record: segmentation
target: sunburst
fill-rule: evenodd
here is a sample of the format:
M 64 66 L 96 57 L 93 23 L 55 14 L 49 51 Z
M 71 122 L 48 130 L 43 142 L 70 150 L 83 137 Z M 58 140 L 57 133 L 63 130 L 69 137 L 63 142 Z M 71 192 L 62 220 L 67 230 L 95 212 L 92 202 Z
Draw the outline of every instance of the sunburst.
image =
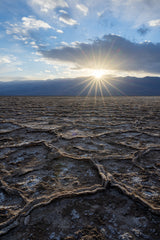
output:
M 95 98 L 95 102 L 97 96 L 101 96 L 103 100 L 104 103 L 104 97 L 108 92 L 108 95 L 112 96 L 112 89 L 114 89 L 121 95 L 125 95 L 125 93 L 123 92 L 113 84 L 115 83 L 111 81 L 107 75 L 106 76 L 106 71 L 102 69 L 93 69 L 91 72 L 90 77 L 84 80 L 83 83 L 84 84 L 85 84 L 84 88 L 81 91 L 79 95 L 81 96 L 83 93 L 87 91 L 88 92 L 86 97 L 93 96 L 94 94 Z
M 95 104 L 98 98 L 96 97 L 102 97 L 103 104 L 105 105 L 105 100 L 104 96 L 112 96 L 112 92 L 116 90 L 117 94 L 122 95 L 122 96 L 126 94 L 125 93 L 121 91 L 118 87 L 117 88 L 115 83 L 114 85 L 114 79 L 112 79 L 112 75 L 110 80 L 110 78 L 107 70 L 102 69 L 104 68 L 101 68 L 97 69 L 90 69 L 89 71 L 89 75 L 91 75 L 87 77 L 82 81 L 81 81 L 74 86 L 73 89 L 78 87 L 79 85 L 81 90 L 80 90 L 78 95 L 81 96 L 86 96 L 86 99 L 91 96 L 94 96 L 95 98 Z M 85 102 L 84 100 L 84 104 L 85 106 Z M 83 84 L 83 87 L 80 87 L 82 86 Z M 117 80 L 116 81 L 117 83 Z

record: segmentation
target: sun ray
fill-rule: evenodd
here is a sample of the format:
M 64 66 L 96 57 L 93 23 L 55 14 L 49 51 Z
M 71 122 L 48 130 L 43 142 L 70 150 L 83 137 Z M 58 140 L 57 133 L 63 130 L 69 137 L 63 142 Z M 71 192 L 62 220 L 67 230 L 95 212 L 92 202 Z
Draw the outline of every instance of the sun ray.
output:
M 87 94 L 87 96 L 89 96 L 92 90 L 95 85 L 95 84 L 96 83 L 92 82 L 91 86 Z
M 103 93 L 102 86 L 102 82 L 100 81 L 98 82 L 101 95 L 103 103 L 103 105 L 105 105 Z
M 125 93 L 115 86 L 108 81 L 106 79 L 107 84 L 114 88 L 115 89 L 120 93 L 123 95 L 127 95 Z
M 92 80 L 89 80 L 88 84 L 83 88 L 79 94 L 80 96 L 83 92 L 84 93 L 85 90 L 92 84 Z
M 112 96 L 111 92 L 110 91 L 106 85 L 105 82 L 106 81 L 102 82 L 102 84 L 105 89 L 110 96 Z
M 95 85 L 95 104 L 96 106 L 97 99 L 97 95 L 98 85 L 97 87 L 98 84 L 96 80 Z

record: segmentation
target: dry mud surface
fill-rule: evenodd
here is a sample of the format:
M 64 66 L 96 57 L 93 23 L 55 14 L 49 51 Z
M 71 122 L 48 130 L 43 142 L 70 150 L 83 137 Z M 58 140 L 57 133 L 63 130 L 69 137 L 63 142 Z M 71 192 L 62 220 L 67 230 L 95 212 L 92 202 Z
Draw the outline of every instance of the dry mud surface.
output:
M 160 240 L 160 121 L 160 97 L 121 97 L 91 98 L 35 97 L 0 97 L 0 240 L 7 240 L 73 240 L 77 239 L 86 240 L 96 239 L 121 240 L 134 240 L 138 239 Z

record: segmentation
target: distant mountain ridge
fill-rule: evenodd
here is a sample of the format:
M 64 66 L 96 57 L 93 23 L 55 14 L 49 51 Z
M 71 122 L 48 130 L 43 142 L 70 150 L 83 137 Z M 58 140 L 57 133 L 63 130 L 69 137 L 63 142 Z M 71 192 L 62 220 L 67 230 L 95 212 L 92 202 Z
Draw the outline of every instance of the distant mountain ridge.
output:
M 50 80 L 52 79 L 44 80 L 24 81 L 20 81 L 0 82 L 0 96 L 85 96 L 88 94 L 89 88 L 85 88 L 89 81 L 89 77 L 83 77 L 79 78 L 63 79 L 58 79 Z M 131 77 L 113 77 L 109 79 L 107 78 L 108 83 L 105 83 L 108 89 L 108 93 L 104 87 L 101 94 L 99 89 L 96 95 L 100 96 L 102 94 L 105 96 L 110 96 L 108 95 L 117 96 L 125 95 L 130 96 L 160 96 L 160 77 L 147 77 L 141 78 Z M 90 92 L 89 96 L 95 96 L 95 89 L 93 88 Z

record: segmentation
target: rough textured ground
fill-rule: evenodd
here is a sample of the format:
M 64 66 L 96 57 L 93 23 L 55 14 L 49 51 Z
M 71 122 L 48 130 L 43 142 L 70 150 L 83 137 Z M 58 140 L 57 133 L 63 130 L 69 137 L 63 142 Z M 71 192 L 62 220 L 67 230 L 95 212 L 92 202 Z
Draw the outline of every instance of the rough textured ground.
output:
M 160 97 L 125 97 L 87 98 L 79 97 L 75 98 L 51 97 L 0 97 L 0 240 L 48 240 L 52 239 L 59 240 L 73 240 L 77 239 L 86 240 L 96 239 L 121 240 L 143 239 L 160 240 L 160 120 Z

